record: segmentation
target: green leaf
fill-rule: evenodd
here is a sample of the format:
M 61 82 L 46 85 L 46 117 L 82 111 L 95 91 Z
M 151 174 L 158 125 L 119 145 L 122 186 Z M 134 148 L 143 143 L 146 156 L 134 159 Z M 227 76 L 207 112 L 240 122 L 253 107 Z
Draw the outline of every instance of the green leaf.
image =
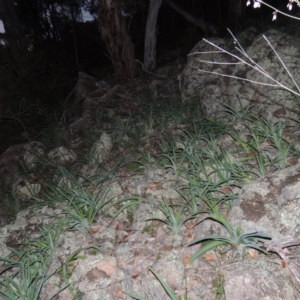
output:
M 217 240 L 222 241 L 224 242 L 228 240 L 228 244 L 230 239 L 229 237 L 225 237 L 220 235 L 208 235 L 210 236 L 206 236 L 202 238 L 197 239 L 193 241 L 189 244 L 187 245 L 189 246 L 202 242 L 209 240 Z
M 150 218 L 145 220 L 146 221 L 159 221 L 164 223 L 168 225 L 169 223 L 165 220 L 158 218 Z
M 189 264 L 191 264 L 198 258 L 204 254 L 208 251 L 213 249 L 221 245 L 228 244 L 227 242 L 221 241 L 216 241 L 214 240 L 201 247 L 198 251 L 193 254 L 189 260 Z
M 247 232 L 242 235 L 244 238 L 244 236 L 246 237 L 261 238 L 266 239 L 270 239 L 273 237 L 270 235 L 262 232 L 258 232 L 256 231 L 254 232 Z
M 157 278 L 166 291 L 168 295 L 169 295 L 172 300 L 177 300 L 177 296 L 175 294 L 163 279 L 151 268 L 150 269 L 150 270 Z
M 256 249 L 256 250 L 261 252 L 267 255 L 270 254 L 268 252 L 260 247 L 253 244 L 249 245 L 246 245 L 246 247 Z
M 162 278 L 162 277 L 157 274 L 151 267 L 150 270 L 155 276 L 159 281 L 160 283 L 163 287 L 171 299 L 172 300 L 178 300 L 177 296 L 175 294 L 167 284 Z M 133 299 L 140 300 L 150 300 L 150 299 L 142 297 L 130 293 L 122 292 L 125 294 L 133 298 Z

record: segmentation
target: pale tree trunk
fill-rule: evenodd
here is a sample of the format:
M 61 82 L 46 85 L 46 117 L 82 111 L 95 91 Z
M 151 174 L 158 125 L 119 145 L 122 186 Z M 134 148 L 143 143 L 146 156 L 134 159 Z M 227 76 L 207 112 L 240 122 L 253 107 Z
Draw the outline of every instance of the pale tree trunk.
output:
M 145 36 L 144 49 L 144 69 L 147 71 L 153 71 L 156 67 L 156 48 L 157 32 L 156 28 L 157 24 L 157 20 L 160 7 L 162 3 L 162 0 L 150 0 L 146 26 Z
M 99 8 L 98 13 L 98 18 L 100 26 L 101 32 L 101 36 L 106 45 L 106 48 L 109 54 L 114 69 L 115 75 L 118 80 L 125 80 L 134 77 L 136 73 L 136 67 L 134 50 L 134 46 L 126 28 L 126 25 L 121 12 L 121 0 L 98 0 L 98 4 Z
M 19 47 L 24 45 L 25 43 L 25 38 L 24 34 L 23 27 L 16 13 L 14 2 L 13 0 L 0 0 L 0 18 L 2 21 L 4 26 L 5 32 L 5 33 L 0 36 L 2 38 L 7 41 L 9 46 L 14 47 Z

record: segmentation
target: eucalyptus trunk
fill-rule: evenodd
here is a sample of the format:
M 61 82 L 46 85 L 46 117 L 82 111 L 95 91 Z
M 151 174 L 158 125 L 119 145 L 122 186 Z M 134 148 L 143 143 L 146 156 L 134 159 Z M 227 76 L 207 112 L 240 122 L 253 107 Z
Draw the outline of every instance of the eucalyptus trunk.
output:
M 156 48 L 157 32 L 156 28 L 157 26 L 157 21 L 159 10 L 161 6 L 162 2 L 162 0 L 150 0 L 145 34 L 144 51 L 144 69 L 147 71 L 153 71 L 156 67 Z
M 114 69 L 115 75 L 118 80 L 124 80 L 129 79 L 134 77 L 136 73 L 136 66 L 135 57 L 134 46 L 129 35 L 127 30 L 125 21 L 122 15 L 121 6 L 121 0 L 98 0 L 99 7 L 98 12 L 98 19 L 100 26 L 102 40 L 105 42 L 106 48 L 109 54 Z

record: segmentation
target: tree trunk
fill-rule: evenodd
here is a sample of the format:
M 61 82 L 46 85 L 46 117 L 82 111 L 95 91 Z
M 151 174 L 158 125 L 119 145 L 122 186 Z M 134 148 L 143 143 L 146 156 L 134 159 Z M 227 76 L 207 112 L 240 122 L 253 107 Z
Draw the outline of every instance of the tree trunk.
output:
M 23 27 L 16 13 L 14 2 L 13 0 L 0 0 L 0 18 L 2 21 L 4 26 L 5 32 L 5 34 L 1 36 L 8 42 L 8 45 L 13 47 L 22 46 L 25 44 L 25 38 L 24 34 Z
M 134 46 L 128 33 L 126 27 L 126 25 L 121 13 L 121 0 L 98 0 L 99 9 L 98 10 L 98 20 L 100 24 L 101 32 L 101 36 L 106 45 L 107 50 L 114 68 L 115 75 L 118 80 L 125 80 L 129 78 L 133 78 L 136 73 L 136 67 L 134 50 Z
M 73 31 L 72 29 L 73 36 L 74 52 L 76 65 L 77 71 L 80 71 L 80 66 L 78 48 L 77 30 L 77 20 L 75 11 L 74 6 L 72 2 L 72 1 L 69 2 L 70 12 L 72 21 L 72 25 Z
M 158 15 L 160 7 L 162 3 L 162 0 L 150 0 L 146 26 L 145 36 L 144 49 L 144 69 L 147 71 L 153 71 L 156 67 L 156 42 L 157 32 L 156 28 Z

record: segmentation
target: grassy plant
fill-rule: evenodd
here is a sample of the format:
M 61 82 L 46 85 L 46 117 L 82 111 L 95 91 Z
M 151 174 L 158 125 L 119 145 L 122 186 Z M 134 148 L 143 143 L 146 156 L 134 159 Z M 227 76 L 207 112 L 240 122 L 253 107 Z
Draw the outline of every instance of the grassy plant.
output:
M 122 204 L 115 214 L 114 217 L 115 218 L 121 213 L 125 211 L 131 211 L 136 207 L 140 205 L 145 199 L 141 197 L 137 196 L 128 196 L 130 197 L 126 197 L 120 200 L 115 203 L 115 206 L 120 206 L 118 205 Z
M 279 168 L 283 168 L 285 166 L 287 157 L 289 153 L 290 145 L 283 141 L 282 136 L 282 127 L 276 128 L 276 124 L 272 126 L 267 120 L 257 120 L 253 127 L 248 126 L 250 125 L 245 125 L 249 133 L 247 140 L 239 136 L 236 132 L 230 133 L 230 135 L 242 148 L 246 153 L 244 160 L 248 160 L 247 164 L 249 168 L 247 174 L 254 174 L 258 177 L 265 177 L 268 173 L 268 169 L 273 165 L 278 164 Z M 271 152 L 270 147 L 273 147 L 273 153 Z M 272 158 L 275 154 L 275 158 Z M 274 153 L 278 153 L 278 155 Z
M 33 248 L 44 254 L 46 256 L 50 255 L 50 254 L 57 246 L 59 239 L 60 235 L 65 231 L 66 225 L 67 224 L 59 224 L 61 223 L 56 221 L 55 226 L 51 225 L 45 225 L 41 228 L 39 229 L 39 233 L 34 237 L 23 243 L 23 245 L 25 245 L 30 248 Z
M 51 251 L 41 251 L 41 248 L 36 249 L 32 247 L 26 250 L 21 250 L 10 248 L 12 254 L 7 258 L 0 258 L 0 261 L 4 262 L 4 266 L 0 273 L 4 276 L 0 281 L 0 294 L 7 299 L 18 300 L 16 299 L 33 300 L 38 299 L 42 286 L 54 273 L 50 274 L 45 274 L 48 266 Z M 7 276 L 2 274 L 8 272 Z
M 207 179 L 212 182 L 218 183 L 222 183 L 229 182 L 232 178 L 232 165 L 234 164 L 233 157 L 227 152 L 224 149 L 220 148 L 216 150 L 214 150 L 210 148 L 203 150 L 203 154 L 204 158 L 206 155 L 206 159 L 203 162 L 204 166 L 208 167 L 211 171 L 210 173 L 206 175 Z
M 16 299 L 33 300 L 38 299 L 42 286 L 54 273 L 50 274 L 46 274 L 53 252 L 56 248 L 61 234 L 66 228 L 66 224 L 59 222 L 56 225 L 55 220 L 52 225 L 46 225 L 39 229 L 39 233 L 21 244 L 18 249 L 10 248 L 11 254 L 6 258 L 0 258 L 0 259 L 4 264 L 1 272 L 3 278 L 0 282 L 0 294 L 6 298 L 4 299 Z
M 42 199 L 36 199 L 40 205 L 48 205 L 56 207 L 57 203 L 65 203 L 62 207 L 62 212 L 66 217 L 66 222 L 68 222 L 68 227 L 79 230 L 83 232 L 90 232 L 90 226 L 98 213 L 106 207 L 109 208 L 109 202 L 106 197 L 110 187 L 102 189 L 103 185 L 107 178 L 98 176 L 91 178 L 86 182 L 90 184 L 97 181 L 97 186 L 98 194 L 92 194 L 80 183 L 74 178 L 76 177 L 64 171 L 61 173 L 64 180 L 62 181 L 56 186 L 50 184 L 43 186 L 46 190 Z
M 255 174 L 257 177 L 256 172 L 250 170 L 249 168 L 251 167 L 250 163 L 243 161 L 240 163 L 236 163 L 231 166 L 232 178 L 235 183 L 232 185 L 236 186 L 240 188 L 240 182 L 246 182 L 248 183 L 252 181 Z
M 206 116 L 207 117 L 202 117 L 200 122 L 199 125 L 201 128 L 201 132 L 209 137 L 214 136 L 220 136 L 225 133 L 229 131 L 228 130 L 230 126 L 226 123 L 219 121 L 215 119 L 210 119 L 210 118 Z
M 193 213 L 195 213 L 199 212 L 199 206 L 207 201 L 210 203 L 210 198 L 212 194 L 212 193 L 216 191 L 216 186 L 209 182 L 202 181 L 198 174 L 189 174 L 185 177 L 188 181 L 188 183 L 180 187 L 180 194 L 184 195 L 185 200 L 186 199 L 190 199 L 186 202 L 189 206 Z
M 255 152 L 255 157 L 258 168 L 259 174 L 258 176 L 261 177 L 265 177 L 267 175 L 266 166 L 266 162 L 267 160 L 263 153 L 257 149 L 254 148 Z
M 286 124 L 284 123 L 278 122 L 274 124 L 272 124 L 266 120 L 262 120 L 264 121 L 259 124 L 260 125 L 258 129 L 259 129 L 261 134 L 269 141 L 272 147 L 276 150 L 278 154 L 273 160 L 273 164 L 277 165 L 279 169 L 281 169 L 285 167 L 287 162 L 287 158 L 290 153 L 290 148 L 291 148 L 290 144 L 286 141 L 284 140 L 283 135 L 284 129 L 286 128 Z
M 237 111 L 228 104 L 223 104 L 224 108 L 224 112 L 234 117 L 238 120 L 240 121 L 244 121 L 247 120 L 247 116 L 249 113 L 249 112 L 254 105 L 248 105 L 247 107 L 243 107 L 241 100 L 239 96 L 237 96 L 237 97 L 239 101 L 240 109 L 241 110 Z
M 162 154 L 160 159 L 165 158 L 168 162 L 164 161 L 166 160 L 160 160 L 166 162 L 163 164 L 164 168 L 168 169 L 169 168 L 173 170 L 175 177 L 176 182 L 180 177 L 183 171 L 183 167 L 182 166 L 185 159 L 185 157 L 183 154 L 180 158 L 175 152 L 172 158 L 169 154 Z M 167 163 L 169 162 L 169 164 Z
M 140 152 L 141 158 L 137 161 L 135 161 L 141 165 L 146 168 L 150 168 L 150 169 L 155 167 L 156 166 L 156 162 L 157 156 L 154 155 L 149 152 Z
M 188 209 L 190 210 L 192 215 L 196 215 L 199 211 L 199 205 L 200 207 L 199 199 L 192 194 L 193 195 L 188 194 L 188 196 L 184 195 L 182 192 L 178 191 L 178 192 L 183 199 L 184 199 L 186 203 L 189 207 Z
M 0 279 L 0 294 L 7 299 L 18 300 L 16 299 L 33 300 L 38 299 L 43 285 L 56 272 L 62 272 L 64 280 L 66 281 L 66 286 L 57 292 L 52 298 L 69 286 L 68 277 L 72 261 L 83 257 L 80 256 L 81 251 L 91 248 L 99 249 L 93 245 L 82 249 L 78 249 L 67 257 L 65 263 L 57 270 L 50 274 L 46 273 L 51 262 L 52 254 L 58 244 L 61 234 L 67 229 L 69 222 L 72 222 L 72 219 L 67 219 L 63 220 L 59 219 L 54 219 L 52 225 L 45 225 L 39 229 L 38 233 L 28 240 L 22 243 L 19 249 L 10 248 L 11 254 L 6 258 L 0 258 L 0 260 L 4 263 L 0 273 L 2 275 L 2 279 Z M 70 286 L 70 291 L 73 292 L 73 291 Z
M 166 217 L 166 219 L 155 218 L 151 218 L 147 219 L 147 221 L 152 220 L 156 220 L 165 223 L 170 230 L 175 234 L 179 234 L 181 226 L 187 221 L 192 219 L 195 218 L 195 214 L 188 214 L 188 216 L 185 216 L 187 210 L 188 202 L 186 202 L 180 206 L 180 205 L 168 205 L 163 197 L 163 204 L 158 207 L 161 211 Z
M 201 144 L 206 138 L 207 137 L 203 138 L 203 135 L 201 131 L 194 122 L 192 126 L 193 127 L 186 130 L 182 130 L 181 139 L 177 142 L 179 142 L 179 145 L 183 145 L 179 148 L 181 148 L 182 152 L 188 160 L 194 160 L 199 153 L 201 148 Z
M 233 131 L 228 133 L 231 137 L 237 144 L 241 149 L 247 153 L 249 153 L 252 149 L 252 148 L 249 144 L 248 140 L 239 134 L 238 134 L 236 130 L 234 129 Z
M 250 137 L 251 135 L 251 140 L 249 141 L 249 145 L 252 149 L 253 152 L 254 150 L 254 155 L 258 168 L 259 173 L 258 176 L 261 177 L 265 177 L 266 175 L 266 168 L 268 159 L 267 158 L 264 152 L 261 148 L 261 146 L 265 141 L 265 139 L 258 133 L 257 133 L 255 129 L 249 128 L 250 132 L 251 132 Z
M 162 154 L 169 154 L 175 146 L 174 145 L 174 141 L 172 140 L 170 141 L 165 138 L 160 138 L 159 140 L 159 144 L 160 150 Z
M 130 118 L 124 119 L 118 119 L 116 123 L 115 128 L 113 132 L 113 140 L 117 142 L 118 143 L 124 143 L 125 140 L 126 142 L 126 137 L 129 138 L 129 136 L 133 133 L 135 129 L 134 124 L 134 120 L 132 116 L 128 117 Z
M 33 264 L 27 265 L 29 264 L 20 265 L 20 280 L 16 281 L 11 277 L 5 275 L 3 280 L 0 280 L 0 284 L 5 290 L 0 289 L 0 293 L 5 299 L 16 300 L 20 299 L 25 300 L 34 300 L 39 299 L 40 292 L 43 285 L 53 274 L 47 275 L 39 275 L 39 271 L 37 267 Z
M 184 104 L 179 100 L 181 99 L 173 99 L 170 101 L 166 101 L 161 109 L 161 115 L 165 121 L 169 120 L 169 124 L 180 124 L 186 121 L 187 115 L 192 115 L 188 112 L 189 108 L 189 104 Z M 199 108 L 199 103 L 197 103 L 193 105 L 193 109 L 192 114 L 196 112 L 200 112 L 194 109 L 197 104 Z
M 64 262 L 61 266 L 56 272 L 61 273 L 65 283 L 67 284 L 65 288 L 69 287 L 68 288 L 73 297 L 74 300 L 75 298 L 75 293 L 73 288 L 70 283 L 69 279 L 72 274 L 72 272 L 76 265 L 74 262 L 79 259 L 83 259 L 82 260 L 86 258 L 82 253 L 86 250 L 90 249 L 94 249 L 98 251 L 103 252 L 97 246 L 93 245 L 89 245 L 89 246 L 82 248 L 77 249 L 66 257 Z
M 153 102 L 151 102 L 147 105 L 149 106 L 145 113 L 143 112 L 140 113 L 140 114 L 146 123 L 147 128 L 150 132 L 148 133 L 153 133 L 151 132 L 154 128 L 154 126 L 158 117 L 159 113 L 158 111 L 155 111 L 155 107 Z
M 189 177 L 189 185 L 184 188 L 189 192 L 195 204 L 200 205 L 201 201 L 206 204 L 207 208 L 206 210 L 198 210 L 196 214 L 204 213 L 206 215 L 200 222 L 210 219 L 219 223 L 226 228 L 229 236 L 212 235 L 197 239 L 190 244 L 191 245 L 205 241 L 205 245 L 190 258 L 190 263 L 194 262 L 199 257 L 208 251 L 220 246 L 230 246 L 224 249 L 225 252 L 234 248 L 237 252 L 235 255 L 244 256 L 244 251 L 248 248 L 253 248 L 263 252 L 265 251 L 256 245 L 260 238 L 270 238 L 268 235 L 257 231 L 242 233 L 239 228 L 233 228 L 226 219 L 220 214 L 220 208 L 225 201 L 232 200 L 237 196 L 233 194 L 227 197 L 227 195 L 220 198 L 214 197 L 213 195 L 216 191 L 218 186 L 213 185 L 207 181 L 206 185 L 203 181 L 201 186 L 199 183 L 199 178 L 194 177 Z M 244 245 L 241 249 L 240 245 Z
M 48 268 L 51 259 L 51 255 L 55 248 L 53 244 L 57 245 L 58 238 L 51 244 L 52 238 L 48 244 L 46 240 L 42 240 L 48 235 L 44 234 L 40 237 L 42 241 L 36 238 L 22 244 L 27 247 L 25 250 L 11 249 L 11 255 L 7 258 L 0 258 L 1 261 L 4 262 L 4 266 L 1 271 L 2 277 L 0 281 L 0 295 L 4 296 L 7 299 L 15 300 L 19 299 L 30 300 L 34 300 L 38 299 L 43 285 L 47 280 L 57 272 L 62 272 L 65 281 L 67 285 L 57 292 L 53 297 L 69 286 L 68 275 L 70 271 L 71 262 L 77 259 L 82 259 L 85 257 L 78 255 L 83 251 L 90 248 L 94 248 L 100 251 L 100 249 L 92 245 L 75 251 L 67 257 L 65 263 L 56 271 L 50 274 L 45 274 Z M 9 275 L 2 275 L 8 271 Z M 51 234 L 49 230 L 49 235 Z
M 193 245 L 199 243 L 205 243 L 202 247 L 191 256 L 189 263 L 193 263 L 197 259 L 208 251 L 215 249 L 216 247 L 223 246 L 221 252 L 224 253 L 229 251 L 233 249 L 235 250 L 233 255 L 234 259 L 237 255 L 244 258 L 245 252 L 248 248 L 252 248 L 264 253 L 266 254 L 268 253 L 257 244 L 262 240 L 260 239 L 271 239 L 271 236 L 262 232 L 254 231 L 242 233 L 239 227 L 234 228 L 230 225 L 228 221 L 218 213 L 212 213 L 207 216 L 203 219 L 201 221 L 208 219 L 211 219 L 219 223 L 225 227 L 229 235 L 230 236 L 212 235 L 206 236 L 195 240 L 188 245 Z
M 247 151 L 249 162 L 252 155 L 255 159 L 256 164 L 258 172 L 253 172 L 259 177 L 265 177 L 267 174 L 267 169 L 273 166 L 280 169 L 284 168 L 286 165 L 288 156 L 291 154 L 291 146 L 288 142 L 283 139 L 283 132 L 285 128 L 285 123 L 278 122 L 274 124 L 272 124 L 265 119 L 261 120 L 257 120 L 253 127 L 246 125 L 247 129 L 249 132 L 249 139 L 246 141 L 240 137 L 235 133 L 229 135 L 241 145 L 242 145 L 243 149 Z
M 83 233 L 90 232 L 92 223 L 99 212 L 105 208 L 110 201 L 105 198 L 107 194 L 109 189 L 108 189 L 101 195 L 94 196 L 89 193 L 85 188 L 81 187 L 76 187 L 78 188 L 73 190 L 68 193 L 68 204 L 67 208 L 63 210 L 63 213 L 66 214 L 69 220 L 69 224 L 70 228 L 73 228 L 83 232 Z

